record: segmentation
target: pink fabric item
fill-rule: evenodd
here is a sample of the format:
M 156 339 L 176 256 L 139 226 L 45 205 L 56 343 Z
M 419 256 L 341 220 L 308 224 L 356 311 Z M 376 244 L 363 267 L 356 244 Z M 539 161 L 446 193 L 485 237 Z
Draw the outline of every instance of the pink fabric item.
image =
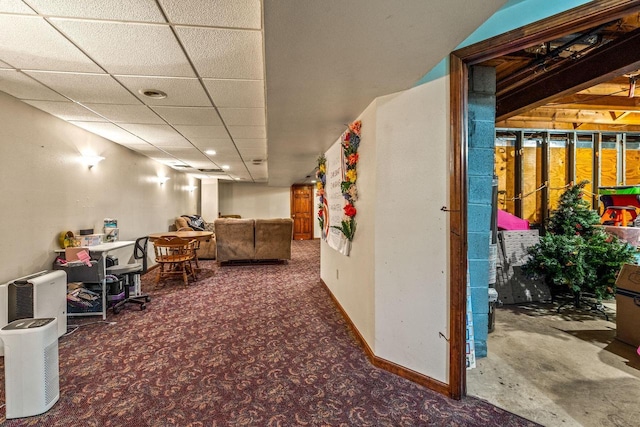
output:
M 529 230 L 529 221 L 521 219 L 505 211 L 498 209 L 497 214 L 497 221 L 498 229 L 503 230 Z

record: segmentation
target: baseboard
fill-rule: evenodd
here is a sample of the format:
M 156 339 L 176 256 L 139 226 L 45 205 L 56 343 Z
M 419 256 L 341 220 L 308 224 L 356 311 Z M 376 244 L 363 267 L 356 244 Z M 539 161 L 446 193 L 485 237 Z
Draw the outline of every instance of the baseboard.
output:
M 376 356 L 370 347 L 339 302 L 324 281 L 321 279 L 320 281 L 336 305 L 365 352 L 370 361 L 374 366 L 394 374 L 449 397 L 452 397 L 451 391 L 449 385 L 441 382 L 417 372 L 382 358 Z

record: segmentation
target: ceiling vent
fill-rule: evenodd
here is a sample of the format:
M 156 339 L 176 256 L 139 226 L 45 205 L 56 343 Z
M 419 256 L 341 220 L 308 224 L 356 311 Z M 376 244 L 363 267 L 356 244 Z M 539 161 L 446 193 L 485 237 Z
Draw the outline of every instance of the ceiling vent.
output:
M 167 98 L 167 94 L 165 92 L 155 89 L 140 89 L 138 92 L 144 96 L 147 97 L 154 99 L 163 99 Z
M 207 173 L 222 173 L 226 174 L 226 172 L 224 170 L 220 169 L 199 169 L 200 172 Z
M 175 168 L 183 169 L 185 168 L 189 168 L 189 166 L 184 164 L 178 164 L 174 165 L 171 165 Z
M 264 160 L 262 159 L 253 159 L 252 162 L 253 165 L 260 165 L 262 164 Z

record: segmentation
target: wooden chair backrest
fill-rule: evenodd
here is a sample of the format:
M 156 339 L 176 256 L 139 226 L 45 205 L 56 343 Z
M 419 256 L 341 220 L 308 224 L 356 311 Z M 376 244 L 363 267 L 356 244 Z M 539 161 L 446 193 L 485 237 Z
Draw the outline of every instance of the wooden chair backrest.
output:
M 191 240 L 173 236 L 165 236 L 154 241 L 154 247 L 156 259 L 156 262 L 177 262 L 187 260 L 195 256 L 196 239 Z

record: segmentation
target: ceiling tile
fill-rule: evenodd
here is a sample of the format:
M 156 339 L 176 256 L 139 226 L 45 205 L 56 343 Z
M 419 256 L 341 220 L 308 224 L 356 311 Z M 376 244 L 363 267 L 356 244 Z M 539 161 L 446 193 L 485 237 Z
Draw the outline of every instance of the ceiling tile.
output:
M 118 142 L 118 144 L 131 150 L 133 150 L 139 152 L 157 152 L 158 150 L 159 149 L 147 143 L 139 144 L 132 143 Z
M 13 66 L 12 68 L 9 64 L 3 63 L 5 62 L 0 61 L 0 68 L 13 69 L 15 68 Z
M 33 10 L 26 5 L 22 0 L 0 0 L 0 13 L 13 13 L 30 14 L 34 14 Z
M 236 159 L 240 160 L 241 156 L 235 148 L 231 149 L 224 148 L 217 150 L 216 156 L 208 156 L 213 160 L 218 163 L 222 164 L 232 159 Z
M 0 15 L 0 59 L 14 67 L 22 69 L 84 72 L 101 72 L 100 68 L 85 55 L 47 23 L 43 18 L 35 16 Z
M 84 103 L 84 105 L 112 122 L 119 123 L 155 124 L 165 124 L 165 122 L 156 114 L 145 105 L 130 105 L 104 104 Z
M 204 152 L 204 151 L 209 150 L 215 150 L 217 155 L 212 155 L 209 157 L 214 157 L 218 155 L 218 153 L 222 154 L 226 152 L 236 152 L 236 150 L 232 140 L 229 138 L 188 138 L 192 144 Z
M 126 131 L 111 123 L 99 122 L 91 122 L 71 121 L 71 123 L 82 128 L 112 141 L 129 147 L 134 146 L 143 146 L 153 148 L 146 142 Z
M 33 0 L 26 0 L 38 13 L 55 16 L 130 21 L 161 22 L 165 22 L 164 18 L 157 6 L 155 0 L 139 0 L 126 2 L 126 7 L 121 0 L 93 0 L 71 1 Z
M 171 127 L 167 125 L 139 124 L 126 124 L 122 123 L 120 126 L 148 142 L 156 146 L 190 147 L 192 146 L 190 143 Z
M 172 32 L 168 26 L 153 24 L 131 24 L 91 21 L 79 21 L 55 18 L 51 20 L 55 25 L 108 72 L 113 74 L 178 76 L 193 77 L 194 73 Z
M 101 103 L 124 104 L 139 104 L 139 101 L 110 76 L 105 74 L 52 73 L 48 72 L 33 71 L 25 72 L 42 83 L 63 95 L 75 101 L 83 103 Z
M 191 148 L 183 147 L 163 147 L 163 150 L 179 159 L 185 163 L 189 164 L 190 161 L 204 161 L 211 162 L 208 158 L 198 150 L 192 147 Z
M 221 126 L 222 122 L 214 107 L 172 107 L 156 106 L 152 108 L 169 123 L 173 125 L 202 125 Z
M 133 93 L 143 102 L 148 105 L 181 106 L 211 106 L 209 99 L 199 80 L 194 78 L 182 78 L 139 76 L 121 76 L 119 75 L 114 77 L 119 81 Z M 159 90 L 167 94 L 167 98 L 161 99 L 150 98 L 142 95 L 140 90 L 152 89 Z
M 174 157 L 165 153 L 160 150 L 156 150 L 155 152 L 149 153 L 147 154 L 151 159 L 156 161 L 170 166 L 175 164 L 176 160 Z
M 266 138 L 266 126 L 228 126 L 229 132 L 233 138 L 248 139 L 255 139 Z
M 247 163 L 247 167 L 251 173 L 253 175 L 258 174 L 265 177 L 267 176 L 267 172 L 268 166 L 266 161 L 258 165 L 254 165 L 253 163 Z
M 197 169 L 220 169 L 220 166 L 216 163 L 209 160 L 205 160 L 207 161 L 190 161 L 189 164 L 193 167 Z M 224 176 L 227 176 L 226 173 L 222 173 L 218 172 L 220 174 L 224 174 Z
M 264 92 L 264 84 L 262 80 L 226 80 L 204 79 L 205 86 L 211 95 L 216 107 L 220 108 L 229 107 L 256 108 L 264 108 L 265 101 Z
M 39 109 L 64 120 L 91 121 L 104 121 L 104 119 L 85 108 L 79 104 L 67 101 L 65 102 L 28 100 L 23 102 L 25 102 Z
M 195 67 L 201 77 L 218 78 L 253 79 L 264 79 L 262 40 L 261 32 L 257 31 L 182 27 L 176 27 L 176 31 Z
M 131 145 L 127 147 L 141 154 L 143 154 L 152 158 L 155 155 L 162 155 L 166 156 L 166 154 L 161 150 L 149 144 L 145 144 L 147 145 Z
M 237 160 L 232 160 L 227 162 L 219 163 L 221 167 L 224 166 L 229 166 L 229 169 L 226 169 L 226 172 L 231 176 L 249 176 L 247 171 L 247 167 L 238 156 Z
M 227 138 L 228 134 L 224 126 L 200 126 L 180 125 L 175 128 L 187 138 Z
M 194 7 L 193 3 L 182 0 L 161 0 L 161 4 L 167 14 L 169 21 L 175 24 L 185 24 L 240 28 L 244 28 L 261 29 L 261 0 L 220 0 L 207 2 L 206 7 Z
M 267 158 L 267 153 L 266 148 L 248 148 L 246 149 L 239 149 L 241 156 L 247 161 L 251 161 L 255 159 L 261 159 L 263 160 Z
M 239 149 L 252 148 L 265 148 L 266 150 L 267 144 L 267 139 L 248 139 L 234 138 L 234 142 Z
M 56 101 L 68 101 L 67 99 L 28 76 L 16 70 L 8 69 L 6 70 L 0 70 L 0 90 L 20 99 Z
M 231 126 L 241 125 L 248 126 L 265 126 L 265 112 L 264 108 L 218 108 L 219 112 L 226 125 Z

